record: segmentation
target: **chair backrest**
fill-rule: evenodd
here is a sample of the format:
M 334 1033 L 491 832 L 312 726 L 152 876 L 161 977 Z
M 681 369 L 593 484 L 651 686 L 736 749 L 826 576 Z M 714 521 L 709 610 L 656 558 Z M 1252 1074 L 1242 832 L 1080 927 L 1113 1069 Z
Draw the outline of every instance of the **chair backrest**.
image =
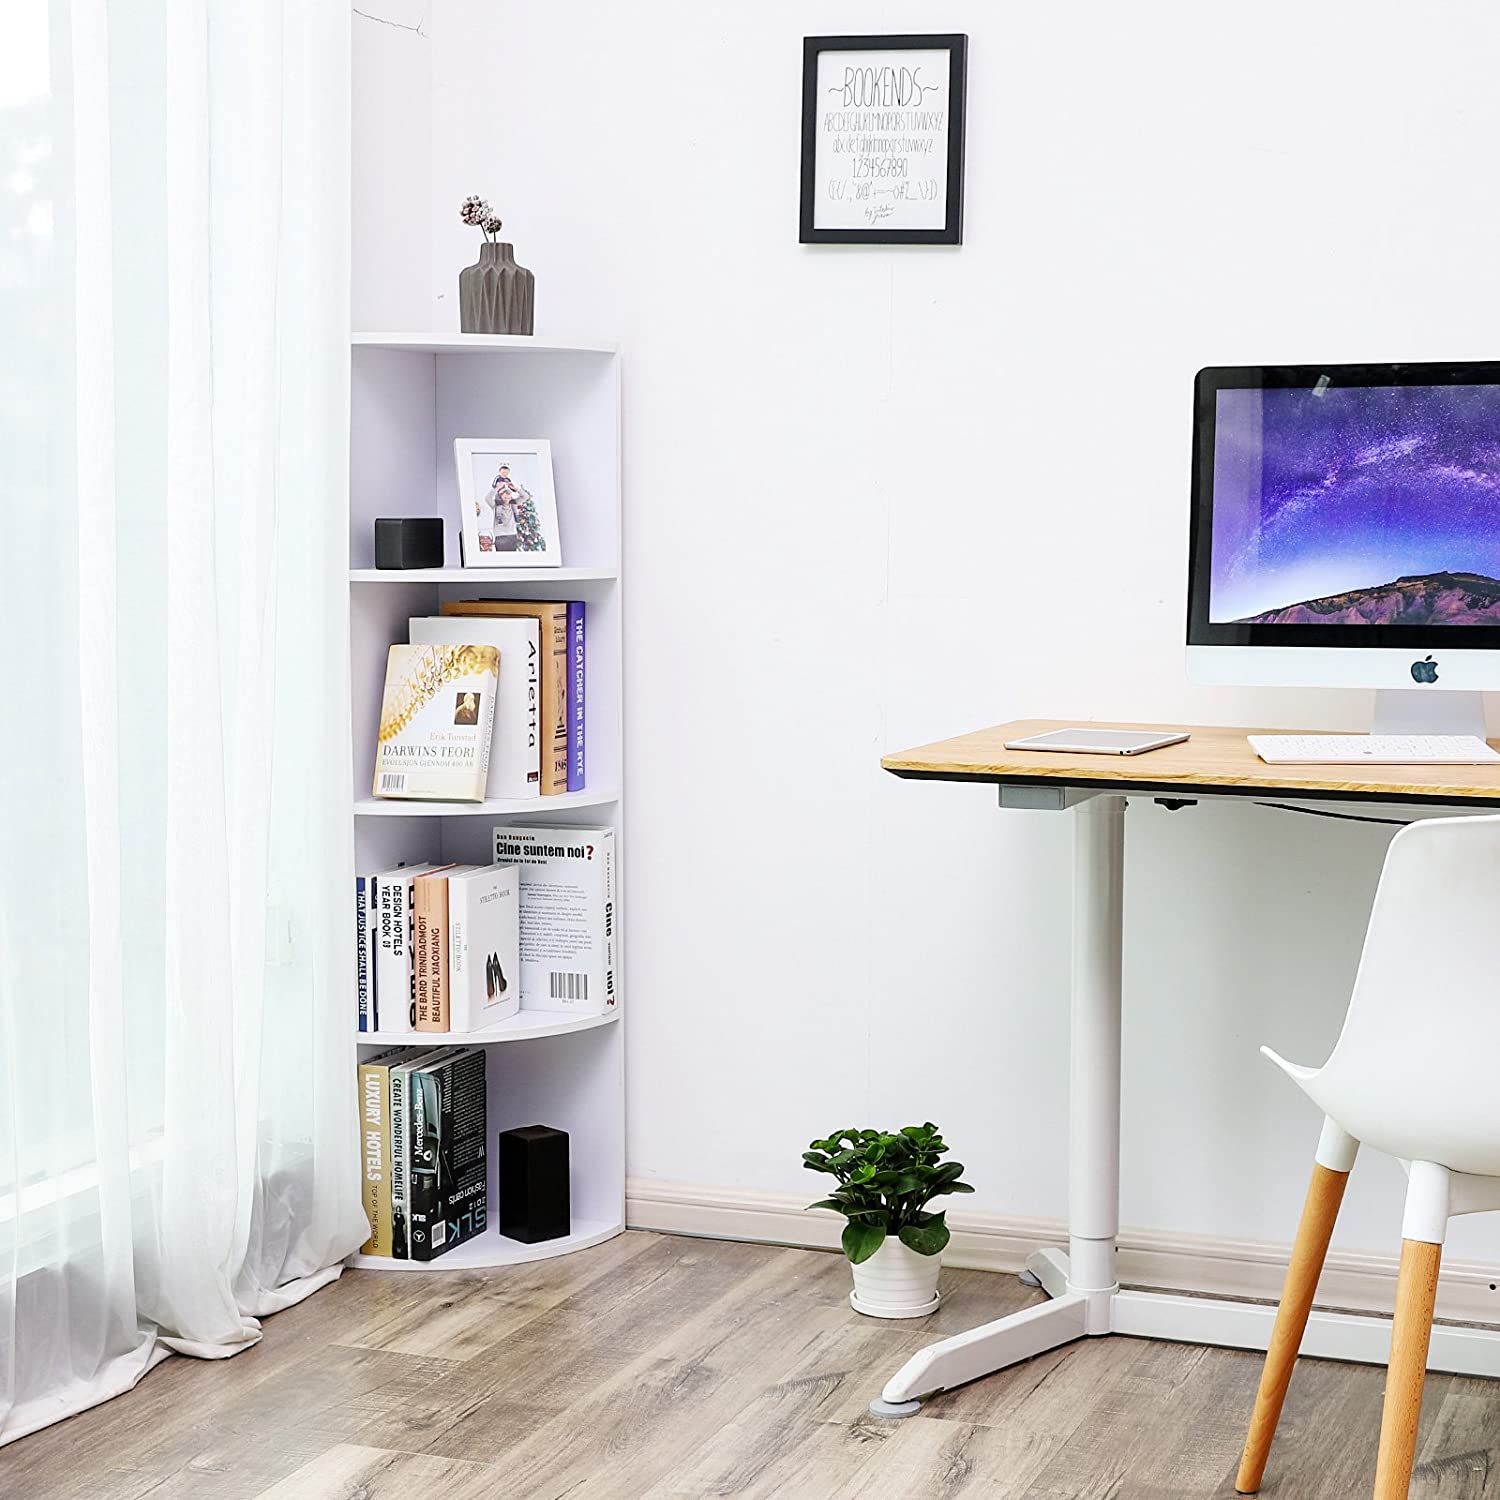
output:
M 1437 1161 L 1460 1170 L 1500 1174 L 1500 815 L 1436 819 L 1413 823 L 1396 835 L 1387 853 L 1344 1026 L 1331 1056 L 1318 1076 L 1318 1092 L 1340 1123 L 1373 1145 L 1402 1156 Z

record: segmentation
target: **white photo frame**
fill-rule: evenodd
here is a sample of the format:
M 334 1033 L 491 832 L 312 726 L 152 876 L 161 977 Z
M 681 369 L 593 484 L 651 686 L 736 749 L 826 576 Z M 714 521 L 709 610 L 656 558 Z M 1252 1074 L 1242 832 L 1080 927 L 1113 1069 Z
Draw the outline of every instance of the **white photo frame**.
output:
M 497 569 L 560 566 L 562 561 L 550 442 L 544 439 L 518 438 L 457 439 L 453 442 L 459 494 L 461 557 L 464 568 Z

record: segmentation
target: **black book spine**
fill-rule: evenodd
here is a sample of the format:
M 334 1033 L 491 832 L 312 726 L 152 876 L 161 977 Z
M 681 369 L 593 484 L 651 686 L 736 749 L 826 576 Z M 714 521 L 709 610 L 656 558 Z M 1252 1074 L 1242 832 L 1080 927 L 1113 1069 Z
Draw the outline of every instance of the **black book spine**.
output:
M 487 1223 L 485 1053 L 477 1049 L 466 1049 L 412 1075 L 410 1118 L 412 1134 L 412 1171 L 409 1184 L 411 1258 L 430 1262 L 484 1230 Z

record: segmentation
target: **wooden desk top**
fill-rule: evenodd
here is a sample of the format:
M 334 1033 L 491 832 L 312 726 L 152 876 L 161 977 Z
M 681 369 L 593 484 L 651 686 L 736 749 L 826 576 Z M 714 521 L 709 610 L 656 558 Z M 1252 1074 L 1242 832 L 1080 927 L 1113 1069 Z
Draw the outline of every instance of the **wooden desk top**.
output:
M 1401 766 L 1271 765 L 1261 762 L 1247 742 L 1248 734 L 1286 731 L 1183 725 L 1123 724 L 1078 720 L 1023 719 L 885 756 L 880 764 L 895 774 L 912 778 L 1026 785 L 1064 785 L 1142 794 L 1191 796 L 1192 792 L 1315 800 L 1375 800 L 1500 806 L 1500 765 Z M 1004 742 L 1056 729 L 1082 727 L 1186 731 L 1190 740 L 1136 756 L 1096 755 L 1007 750 Z

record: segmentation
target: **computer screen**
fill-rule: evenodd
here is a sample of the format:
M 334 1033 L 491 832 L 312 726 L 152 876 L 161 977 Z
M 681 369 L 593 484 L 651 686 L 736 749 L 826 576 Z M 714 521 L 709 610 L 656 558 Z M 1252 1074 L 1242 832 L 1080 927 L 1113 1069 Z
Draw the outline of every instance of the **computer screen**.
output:
M 1351 366 L 1226 369 L 1200 371 L 1195 432 L 1193 571 L 1189 640 L 1208 644 L 1408 645 L 1440 636 L 1456 645 L 1500 640 L 1500 364 L 1447 366 Z

